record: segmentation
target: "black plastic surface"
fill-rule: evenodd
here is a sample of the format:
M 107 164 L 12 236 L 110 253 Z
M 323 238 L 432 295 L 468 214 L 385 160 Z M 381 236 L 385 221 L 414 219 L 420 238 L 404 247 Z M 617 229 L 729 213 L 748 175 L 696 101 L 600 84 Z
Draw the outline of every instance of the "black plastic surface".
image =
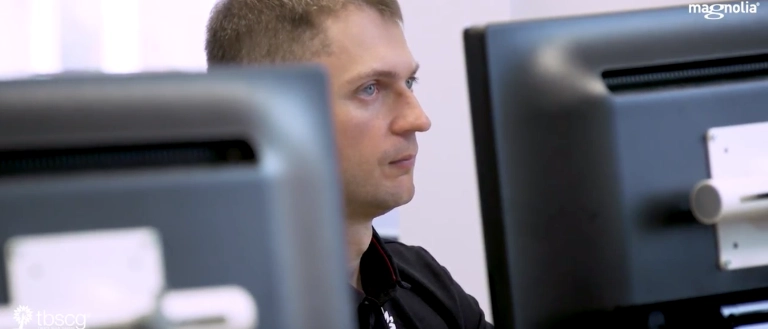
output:
M 209 285 L 238 284 L 249 290 L 257 301 L 260 328 L 351 328 L 353 317 L 346 270 L 342 205 L 325 74 L 317 67 L 292 67 L 222 70 L 205 74 L 145 74 L 125 76 L 83 76 L 0 83 L 0 154 L 30 157 L 24 150 L 47 150 L 43 155 L 50 156 L 52 150 L 67 150 L 68 157 L 87 149 L 91 157 L 85 164 L 100 163 L 104 166 L 86 167 L 77 159 L 79 171 L 24 171 L 0 176 L 0 244 L 15 235 L 65 231 L 146 226 L 158 228 L 164 243 L 168 288 L 204 287 Z M 231 160 L 231 156 L 251 161 L 211 161 L 211 156 L 194 152 L 150 154 L 123 153 L 115 158 L 108 152 L 142 145 L 158 151 L 158 145 L 176 145 L 213 145 L 224 140 L 248 144 L 238 155 L 213 153 L 214 160 Z M 0 271 L 0 300 L 8 301 L 4 271 Z M 54 166 L 71 163 L 61 159 L 53 161 Z M 109 166 L 115 162 L 134 166 Z
M 754 55 L 768 55 L 768 13 L 731 14 L 720 20 L 706 20 L 701 15 L 688 13 L 688 6 L 612 14 L 505 23 L 467 29 L 465 39 L 478 172 L 495 325 L 501 328 L 535 329 L 556 327 L 590 311 L 608 311 L 618 307 L 638 306 L 768 287 L 768 267 L 727 272 L 718 269 L 715 228 L 698 224 L 689 212 L 688 197 L 692 186 L 709 175 L 704 134 L 713 127 L 768 121 L 768 79 L 759 77 L 737 80 L 714 80 L 699 84 L 664 85 L 657 88 L 611 93 L 601 75 L 606 71 Z

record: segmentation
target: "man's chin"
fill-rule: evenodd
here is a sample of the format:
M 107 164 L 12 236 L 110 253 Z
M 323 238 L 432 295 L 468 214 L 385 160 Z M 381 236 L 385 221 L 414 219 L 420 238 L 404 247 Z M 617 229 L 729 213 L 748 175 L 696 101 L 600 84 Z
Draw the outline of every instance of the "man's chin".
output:
M 407 193 L 406 193 L 398 206 L 402 206 L 411 202 L 415 196 L 415 188 L 413 187 L 411 187 Z
M 371 207 L 371 209 L 375 209 L 375 214 L 373 214 L 373 218 L 384 215 L 397 208 L 407 204 L 413 199 L 414 195 L 413 190 L 410 192 L 401 194 L 395 197 L 391 195 L 387 198 L 383 198 L 378 201 L 374 207 Z
M 415 192 L 415 187 L 412 180 L 400 180 L 383 186 L 377 191 L 367 191 L 370 193 L 348 195 L 346 199 L 348 207 L 348 211 L 357 215 L 353 217 L 374 218 L 386 214 L 394 209 L 409 203 L 414 198 Z
M 402 177 L 391 186 L 388 195 L 386 197 L 391 204 L 397 207 L 404 205 L 408 203 L 414 198 L 415 194 L 415 186 L 412 175 L 407 177 Z
M 411 202 L 415 195 L 415 191 L 413 187 L 409 188 L 401 193 L 395 198 L 390 199 L 389 207 L 392 208 L 389 210 L 403 206 Z

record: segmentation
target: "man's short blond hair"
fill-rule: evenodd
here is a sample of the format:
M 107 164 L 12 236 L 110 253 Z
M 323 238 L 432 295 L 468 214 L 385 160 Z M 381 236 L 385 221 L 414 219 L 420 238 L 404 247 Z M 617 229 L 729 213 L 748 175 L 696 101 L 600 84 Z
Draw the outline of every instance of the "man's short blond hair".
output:
M 208 65 L 231 64 L 265 64 L 308 61 L 331 51 L 323 26 L 324 20 L 351 5 L 363 6 L 373 9 L 387 19 L 395 20 L 402 23 L 403 19 L 398 0 L 220 0 L 212 11 L 207 27 L 205 47 Z

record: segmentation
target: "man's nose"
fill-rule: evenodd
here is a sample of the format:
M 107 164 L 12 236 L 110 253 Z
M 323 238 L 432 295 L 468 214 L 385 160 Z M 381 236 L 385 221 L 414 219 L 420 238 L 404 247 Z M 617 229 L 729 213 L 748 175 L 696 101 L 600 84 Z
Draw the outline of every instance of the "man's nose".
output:
M 392 129 L 395 134 L 404 134 L 416 132 L 427 132 L 431 127 L 431 121 L 423 109 L 413 93 L 409 93 L 403 97 L 403 101 L 399 105 L 400 108 L 396 117 L 392 124 Z

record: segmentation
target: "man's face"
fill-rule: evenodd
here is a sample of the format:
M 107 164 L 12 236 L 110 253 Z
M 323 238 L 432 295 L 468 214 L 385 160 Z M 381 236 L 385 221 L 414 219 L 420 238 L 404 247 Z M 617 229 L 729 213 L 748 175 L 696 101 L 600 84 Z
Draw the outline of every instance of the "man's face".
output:
M 369 219 L 383 214 L 410 201 L 414 196 L 413 171 L 418 147 L 415 133 L 427 131 L 431 124 L 411 90 L 418 67 L 407 45 L 400 23 L 384 18 L 371 9 L 351 5 L 345 11 L 330 18 L 326 26 L 333 53 L 320 61 L 327 67 L 330 76 L 337 143 L 341 164 L 347 214 L 350 218 Z

